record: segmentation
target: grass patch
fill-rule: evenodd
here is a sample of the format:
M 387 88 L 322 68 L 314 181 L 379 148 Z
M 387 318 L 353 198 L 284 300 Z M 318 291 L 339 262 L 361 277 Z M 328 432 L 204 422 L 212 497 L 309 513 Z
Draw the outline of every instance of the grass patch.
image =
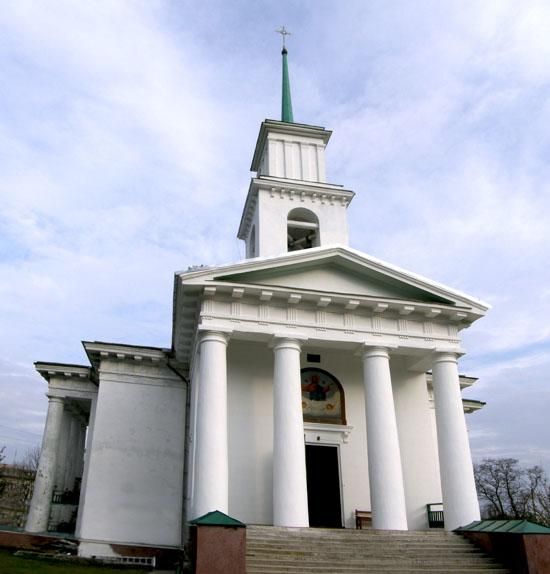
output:
M 0 574 L 144 574 L 147 570 L 139 569 L 119 568 L 115 568 L 108 566 L 99 566 L 83 565 L 72 562 L 62 562 L 50 559 L 43 559 L 14 556 L 11 552 L 4 550 L 0 550 Z

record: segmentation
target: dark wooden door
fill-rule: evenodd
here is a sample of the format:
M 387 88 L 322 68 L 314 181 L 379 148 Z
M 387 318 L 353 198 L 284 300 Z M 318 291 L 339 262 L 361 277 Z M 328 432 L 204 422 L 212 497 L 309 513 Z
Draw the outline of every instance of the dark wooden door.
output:
M 342 527 L 339 465 L 338 448 L 334 446 L 314 445 L 306 445 L 306 460 L 309 516 L 310 527 L 323 527 L 338 528 Z

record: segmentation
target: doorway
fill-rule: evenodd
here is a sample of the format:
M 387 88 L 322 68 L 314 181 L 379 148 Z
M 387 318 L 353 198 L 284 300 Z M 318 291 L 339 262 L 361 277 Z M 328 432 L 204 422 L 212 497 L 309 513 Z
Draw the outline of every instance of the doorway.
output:
M 337 446 L 313 445 L 306 444 L 306 463 L 307 479 L 309 522 L 311 527 L 341 528 L 342 524 L 340 486 L 339 455 Z

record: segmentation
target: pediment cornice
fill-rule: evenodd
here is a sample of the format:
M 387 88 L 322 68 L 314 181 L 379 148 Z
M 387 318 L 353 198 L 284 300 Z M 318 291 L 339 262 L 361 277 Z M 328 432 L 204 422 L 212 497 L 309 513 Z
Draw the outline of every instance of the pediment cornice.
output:
M 432 294 L 458 307 L 465 307 L 478 316 L 483 316 L 490 307 L 487 303 L 439 283 L 403 269 L 348 247 L 340 246 L 330 246 L 286 253 L 276 257 L 248 259 L 237 263 L 182 272 L 176 274 L 183 285 L 194 284 L 207 284 L 204 282 L 221 281 L 235 275 L 239 275 L 239 283 L 246 283 L 244 279 L 246 275 L 261 271 L 268 270 L 273 271 L 296 268 L 303 268 L 308 265 L 335 263 L 352 270 L 356 273 L 375 273 L 379 276 Z
M 425 351 L 438 346 L 451 346 L 457 353 L 460 349 L 459 331 L 484 315 L 489 306 L 479 300 L 346 247 L 332 246 L 289 253 L 275 257 L 251 259 L 234 264 L 208 268 L 199 268 L 176 274 L 173 341 L 173 347 L 178 357 L 186 363 L 191 359 L 197 329 L 219 329 L 247 333 L 258 337 L 287 329 L 302 333 L 311 339 L 322 338 L 351 344 L 381 337 L 391 343 L 405 348 L 421 348 Z M 349 293 L 284 285 L 284 279 L 293 270 L 302 270 L 309 266 L 325 269 L 338 268 L 368 282 L 378 277 L 388 284 L 412 286 L 406 293 L 425 293 L 424 297 L 413 298 Z M 264 271 L 281 278 L 280 284 L 261 284 Z

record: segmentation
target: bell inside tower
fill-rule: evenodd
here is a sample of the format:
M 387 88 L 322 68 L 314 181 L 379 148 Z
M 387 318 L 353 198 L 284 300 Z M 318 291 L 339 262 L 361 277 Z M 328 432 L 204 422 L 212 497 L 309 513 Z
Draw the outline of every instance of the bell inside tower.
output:
M 287 220 L 287 246 L 289 252 L 306 249 L 319 246 L 319 222 L 317 217 L 313 212 L 303 208 L 296 208 L 289 212 Z

